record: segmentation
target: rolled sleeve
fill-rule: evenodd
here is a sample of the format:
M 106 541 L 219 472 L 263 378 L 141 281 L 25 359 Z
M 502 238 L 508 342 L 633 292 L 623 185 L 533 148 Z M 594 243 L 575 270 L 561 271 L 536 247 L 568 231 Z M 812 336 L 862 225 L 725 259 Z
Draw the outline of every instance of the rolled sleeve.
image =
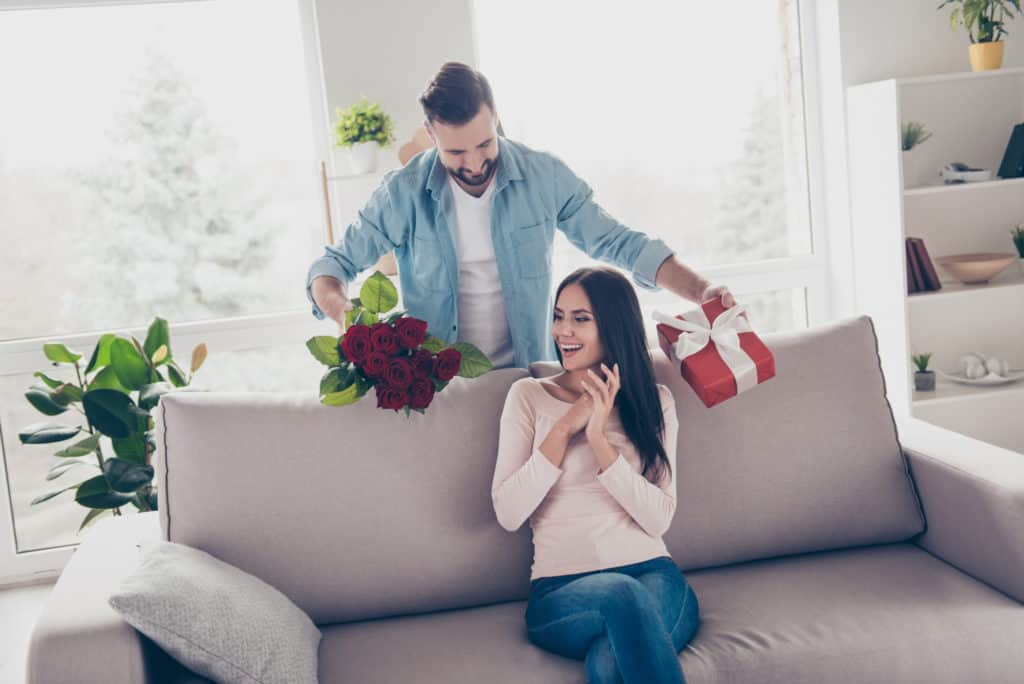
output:
M 657 291 L 662 289 L 656 285 L 656 273 L 665 260 L 674 255 L 674 251 L 660 239 L 649 239 L 637 258 L 633 265 L 632 273 L 634 281 L 638 286 L 648 290 Z

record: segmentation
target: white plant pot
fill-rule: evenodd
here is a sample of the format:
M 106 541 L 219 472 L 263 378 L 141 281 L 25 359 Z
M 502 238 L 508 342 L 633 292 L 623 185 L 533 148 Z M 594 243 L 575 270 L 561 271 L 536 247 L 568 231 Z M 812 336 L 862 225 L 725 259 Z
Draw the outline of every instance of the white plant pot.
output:
M 352 174 L 362 174 L 369 173 L 375 170 L 377 161 L 377 151 L 380 145 L 376 142 L 364 142 L 353 145 L 349 150 L 350 154 L 349 156 L 350 170 Z
M 919 186 L 918 169 L 920 162 L 918 151 L 916 147 L 902 152 L 904 189 L 911 189 Z

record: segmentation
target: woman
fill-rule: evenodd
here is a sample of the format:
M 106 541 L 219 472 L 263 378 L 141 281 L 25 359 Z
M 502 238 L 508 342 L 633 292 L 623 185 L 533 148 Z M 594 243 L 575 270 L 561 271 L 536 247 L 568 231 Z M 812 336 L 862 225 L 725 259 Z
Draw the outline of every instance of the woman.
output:
M 637 296 L 627 278 L 609 268 L 579 268 L 558 285 L 552 330 L 563 372 L 549 379 L 522 378 L 511 386 L 501 418 L 498 455 L 491 496 L 499 523 L 513 532 L 529 518 L 535 543 L 530 592 L 525 618 L 530 642 L 561 655 L 584 660 L 589 682 L 685 682 L 677 654 L 692 638 L 700 623 L 697 597 L 671 558 L 662 539 L 676 508 L 675 459 L 678 424 L 673 397 L 666 387 L 655 382 Z

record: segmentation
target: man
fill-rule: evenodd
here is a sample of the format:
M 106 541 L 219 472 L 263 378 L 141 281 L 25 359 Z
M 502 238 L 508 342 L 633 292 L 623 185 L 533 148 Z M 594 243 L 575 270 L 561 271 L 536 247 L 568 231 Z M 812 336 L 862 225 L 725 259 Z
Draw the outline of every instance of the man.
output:
M 416 155 L 404 168 L 389 172 L 342 238 L 310 266 L 306 291 L 317 319 L 330 318 L 342 324 L 346 311 L 352 308 L 344 287 L 385 253 L 394 250 L 399 269 L 403 305 L 410 315 L 427 321 L 430 333 L 448 342 L 471 342 L 490 358 L 495 367 L 526 367 L 531 361 L 556 359 L 551 329 L 552 289 L 551 258 L 555 228 L 588 255 L 629 271 L 638 287 L 650 290 L 663 288 L 699 304 L 720 295 L 726 308 L 735 304 L 726 286 L 714 286 L 676 260 L 667 244 L 621 225 L 593 201 L 591 188 L 554 155 L 534 150 L 498 135 L 498 117 L 487 78 L 465 64 L 451 62 L 444 64 L 420 98 L 433 148 Z

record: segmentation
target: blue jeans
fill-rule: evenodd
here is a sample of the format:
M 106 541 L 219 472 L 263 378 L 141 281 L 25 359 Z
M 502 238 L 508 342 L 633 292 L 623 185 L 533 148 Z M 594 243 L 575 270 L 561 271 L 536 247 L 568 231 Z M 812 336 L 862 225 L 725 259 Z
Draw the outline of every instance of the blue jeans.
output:
M 694 592 L 670 556 L 662 556 L 639 563 L 578 574 L 538 578 L 532 581 L 525 617 L 529 641 L 544 649 L 571 658 L 584 660 L 590 684 L 621 682 L 628 684 L 672 682 L 676 684 L 686 682 L 677 655 L 692 638 L 699 626 L 699 604 Z

